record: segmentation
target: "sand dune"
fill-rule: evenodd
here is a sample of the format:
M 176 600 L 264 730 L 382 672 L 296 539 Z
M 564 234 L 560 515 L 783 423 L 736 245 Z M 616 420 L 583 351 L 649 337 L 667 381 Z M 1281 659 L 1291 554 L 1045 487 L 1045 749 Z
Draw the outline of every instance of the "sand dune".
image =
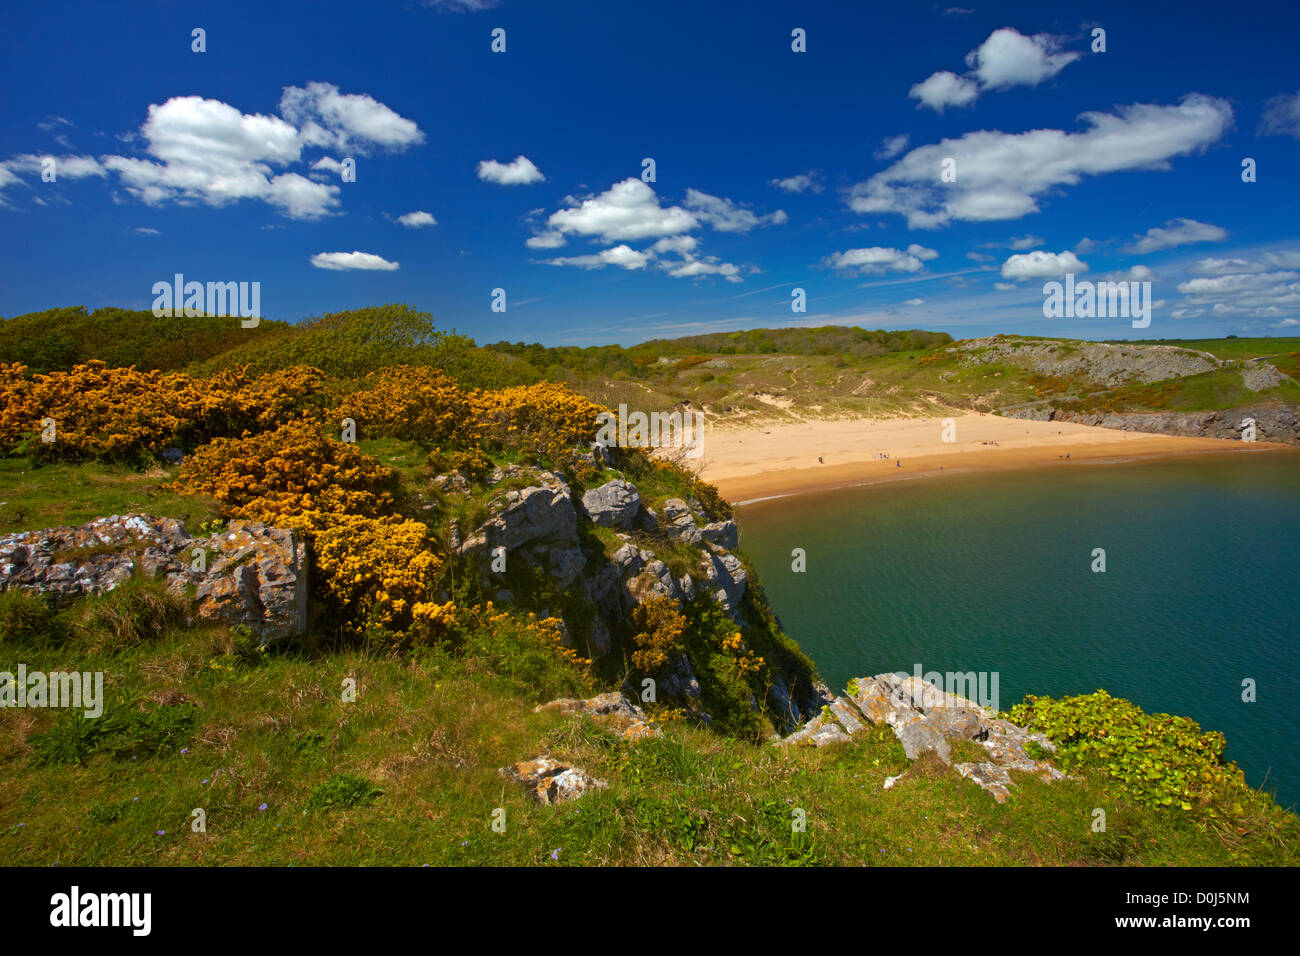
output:
M 700 460 L 685 462 L 734 502 L 875 481 L 975 470 L 1039 466 L 1069 467 L 1075 463 L 1209 453 L 1252 453 L 1289 448 L 1281 444 L 1153 435 L 1061 422 L 1038 422 L 971 413 L 953 416 L 952 442 L 944 441 L 944 418 L 838 420 L 707 430 Z

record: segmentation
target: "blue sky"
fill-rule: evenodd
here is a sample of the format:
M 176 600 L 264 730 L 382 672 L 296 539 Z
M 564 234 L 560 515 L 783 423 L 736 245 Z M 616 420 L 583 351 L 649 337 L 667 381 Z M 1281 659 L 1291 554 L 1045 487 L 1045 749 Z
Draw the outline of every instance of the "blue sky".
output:
M 1296 4 L 910 3 L 585 3 L 473 0 L 323 3 L 46 3 L 14 7 L 0 42 L 0 316 L 65 305 L 151 307 L 155 281 L 260 281 L 263 315 L 287 320 L 381 302 L 408 302 L 483 343 L 501 339 L 587 345 L 753 327 L 836 324 L 945 330 L 960 338 L 1001 332 L 1105 338 L 1300 333 L 1300 72 L 1294 46 L 1300 14 Z M 1152 326 L 1139 332 L 1125 319 L 1044 319 L 1043 283 L 1068 271 L 1080 278 L 1152 280 Z M 807 312 L 791 312 L 792 288 L 806 289 Z M 355 160 L 356 182 L 342 182 L 337 163 Z M 955 158 L 956 181 L 940 181 L 942 159 Z M 491 311 L 493 289 L 506 289 L 506 313 Z M 1242 182 L 1242 159 L 1256 160 L 1256 182 Z M 194 27 L 206 30 L 206 52 L 191 51 Z M 806 30 L 806 53 L 791 50 L 793 29 Z M 505 53 L 491 52 L 493 29 L 505 29 Z M 44 158 L 54 157 L 55 182 L 41 180 Z M 1096 27 L 1105 30 L 1106 52 L 1091 51 Z M 655 181 L 642 181 L 645 157 L 655 159 Z

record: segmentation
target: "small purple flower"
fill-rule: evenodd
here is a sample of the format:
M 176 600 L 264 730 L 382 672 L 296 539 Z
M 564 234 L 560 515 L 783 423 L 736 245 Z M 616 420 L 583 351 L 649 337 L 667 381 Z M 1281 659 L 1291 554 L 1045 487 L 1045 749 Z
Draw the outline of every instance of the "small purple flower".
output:
M 138 802 L 139 798 L 138 796 L 132 798 L 132 802 Z
M 201 783 L 205 785 L 209 783 L 210 782 L 210 778 L 208 778 L 201 781 Z
M 461 845 L 462 847 L 467 846 L 468 842 L 469 841 L 463 841 Z
M 183 755 L 188 753 L 188 748 L 183 748 L 178 752 Z
M 552 860 L 558 860 L 558 856 L 559 850 L 557 849 L 552 851 L 551 856 Z
M 165 835 L 165 830 L 160 829 L 155 832 L 159 836 Z
M 268 808 L 268 804 L 264 802 L 258 808 L 259 811 L 264 811 Z

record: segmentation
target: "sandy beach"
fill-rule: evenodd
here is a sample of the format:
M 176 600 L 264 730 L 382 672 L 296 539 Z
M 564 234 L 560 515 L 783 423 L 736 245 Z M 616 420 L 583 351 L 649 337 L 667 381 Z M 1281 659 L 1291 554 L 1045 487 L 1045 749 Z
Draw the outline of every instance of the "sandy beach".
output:
M 832 420 L 741 428 L 715 428 L 706 432 L 702 457 L 692 464 L 703 479 L 712 483 L 732 503 L 864 483 L 979 470 L 1070 465 L 1196 454 L 1248 454 L 1290 448 L 1284 444 L 1146 434 L 1061 422 L 1039 422 L 972 413 L 952 416 L 951 442 L 944 440 L 943 418 Z

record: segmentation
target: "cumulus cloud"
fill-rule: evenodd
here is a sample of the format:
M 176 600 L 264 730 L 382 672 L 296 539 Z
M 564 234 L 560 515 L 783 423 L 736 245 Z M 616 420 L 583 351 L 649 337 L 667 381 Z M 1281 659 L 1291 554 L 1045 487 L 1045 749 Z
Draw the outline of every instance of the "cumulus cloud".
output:
M 1062 186 L 1079 184 L 1083 177 L 1128 170 L 1167 170 L 1173 157 L 1199 151 L 1221 138 L 1232 122 L 1232 109 L 1226 100 L 1190 93 L 1174 106 L 1137 104 L 1119 108 L 1115 113 L 1086 112 L 1080 118 L 1087 128 L 1076 133 L 1044 128 L 1017 134 L 983 130 L 914 149 L 894 164 L 849 190 L 849 208 L 861 213 L 893 212 L 905 216 L 911 228 L 937 228 L 955 220 L 982 221 L 1018 218 L 1038 210 L 1037 197 Z M 946 158 L 956 159 L 957 181 L 943 184 L 938 174 Z
M 915 273 L 924 269 L 923 262 L 937 257 L 938 253 L 913 243 L 906 251 L 888 247 L 864 247 L 831 254 L 823 262 L 833 268 L 863 274 L 882 274 L 889 272 Z
M 402 150 L 423 142 L 424 138 L 416 123 L 401 116 L 385 105 L 364 94 L 342 94 L 336 85 L 314 81 L 303 88 L 292 86 L 284 88 L 280 103 L 280 114 L 298 128 L 301 141 L 306 145 L 335 148 L 341 151 L 365 153 L 375 146 L 390 150 Z
M 1195 276 L 1177 284 L 1177 291 L 1185 296 L 1179 310 L 1187 318 L 1205 312 L 1217 316 L 1239 316 L 1253 318 L 1293 317 L 1300 313 L 1300 250 L 1276 250 L 1251 257 L 1205 258 L 1194 263 L 1189 270 Z
M 1034 278 L 1060 277 L 1069 274 L 1081 274 L 1088 271 L 1088 266 L 1072 252 L 1068 251 L 1057 253 L 1037 250 L 1029 253 L 1012 255 L 1001 266 L 1001 274 L 1003 278 L 1016 280 Z
M 975 101 L 979 93 L 978 85 L 974 81 L 957 75 L 949 71 L 940 71 L 933 74 L 925 80 L 915 84 L 909 89 L 909 97 L 919 100 L 921 105 L 925 105 L 939 112 L 950 106 L 967 106 Z
M 1300 90 L 1292 94 L 1284 94 L 1271 98 L 1265 105 L 1260 124 L 1260 135 L 1278 134 L 1291 136 L 1300 139 Z
M 967 106 L 974 102 L 982 91 L 1007 89 L 1017 86 L 1035 86 L 1054 76 L 1082 55 L 1076 52 L 1060 52 L 1061 39 L 1049 34 L 1026 36 L 1011 28 L 1001 28 L 993 32 L 979 47 L 967 54 L 965 61 L 970 70 L 964 77 L 949 71 L 939 71 L 911 88 L 908 96 L 941 113 L 947 106 Z
M 418 126 L 367 95 L 343 94 L 331 83 L 311 83 L 304 87 L 285 87 L 280 104 L 282 116 L 247 114 L 224 102 L 197 96 L 176 97 L 148 107 L 148 117 L 138 133 L 125 138 L 129 141 L 142 141 L 149 158 L 112 155 L 99 158 L 103 167 L 116 173 L 127 192 L 149 206 L 171 202 L 223 206 L 246 198 L 268 202 L 293 219 L 317 219 L 338 207 L 339 186 L 312 181 L 296 172 L 275 170 L 301 162 L 304 147 L 326 147 L 364 154 L 374 147 L 396 152 L 424 141 Z M 342 169 L 339 160 L 322 156 L 308 170 L 317 174 Z
M 1148 266 L 1141 264 L 1137 264 L 1126 270 L 1113 271 L 1102 275 L 1103 279 L 1109 281 L 1148 281 L 1155 282 L 1160 280 Z
M 389 261 L 377 255 L 356 251 L 348 253 L 339 252 L 319 253 L 311 257 L 310 263 L 317 268 L 336 271 L 355 270 L 368 270 L 393 271 L 399 269 L 399 263 Z
M 966 62 L 983 88 L 994 90 L 1006 89 L 1015 86 L 1035 86 L 1058 73 L 1082 55 L 1076 52 L 1059 52 L 1060 40 L 1049 34 L 1026 36 L 1011 28 L 1002 28 L 993 32 L 981 46 L 967 55 Z
M 589 269 L 596 269 L 611 265 L 618 266 L 629 270 L 642 269 L 653 259 L 650 254 L 635 250 L 625 244 L 621 244 L 596 253 L 582 256 L 562 257 L 547 260 L 547 264 L 574 266 Z
M 401 225 L 410 228 L 418 228 L 431 227 L 437 224 L 434 216 L 426 211 L 412 211 L 396 218 L 396 222 Z
M 796 175 L 781 179 L 771 179 L 768 184 L 789 193 L 796 194 L 808 191 L 819 193 L 824 189 L 813 172 Z
M 651 187 L 638 178 L 629 178 L 613 185 L 603 193 L 578 200 L 570 197 L 568 206 L 553 213 L 546 221 L 547 228 L 543 235 L 573 235 L 599 238 L 603 241 L 611 242 L 656 238 L 687 232 L 700 226 L 699 220 L 685 209 L 675 206 L 663 207 Z
M 874 153 L 874 157 L 879 160 L 887 160 L 899 155 L 907 146 L 910 140 L 910 135 L 906 133 L 884 139 L 879 149 Z
M 1167 221 L 1163 227 L 1153 227 L 1143 236 L 1135 236 L 1135 240 L 1125 251 L 1143 254 L 1192 243 L 1224 240 L 1228 233 L 1220 227 L 1184 218 Z
M 747 232 L 762 224 L 782 224 L 787 218 L 783 210 L 778 210 L 768 216 L 760 217 L 750 210 L 728 199 L 710 195 L 694 189 L 688 189 L 684 205 L 693 215 L 719 232 Z
M 687 278 L 717 275 L 730 282 L 742 282 L 742 268 L 714 257 L 697 255 L 700 240 L 688 233 L 707 225 L 720 232 L 745 233 L 759 226 L 786 222 L 787 216 L 782 210 L 760 216 L 742 204 L 690 188 L 682 205 L 663 205 L 651 186 L 635 177 L 611 185 L 605 192 L 580 198 L 566 197 L 564 206 L 535 226 L 536 232 L 525 243 L 532 249 L 549 249 L 562 247 L 570 236 L 617 244 L 598 253 L 545 260 L 547 264 L 595 269 L 614 264 L 629 269 L 653 268 L 672 277 Z M 654 239 L 649 246 L 637 251 L 626 243 Z M 535 223 L 541 211 L 536 211 L 527 218 Z
M 521 154 L 509 163 L 501 163 L 495 160 L 484 160 L 477 165 L 477 177 L 482 180 L 503 185 L 527 185 L 542 181 L 545 177 L 531 160 Z

